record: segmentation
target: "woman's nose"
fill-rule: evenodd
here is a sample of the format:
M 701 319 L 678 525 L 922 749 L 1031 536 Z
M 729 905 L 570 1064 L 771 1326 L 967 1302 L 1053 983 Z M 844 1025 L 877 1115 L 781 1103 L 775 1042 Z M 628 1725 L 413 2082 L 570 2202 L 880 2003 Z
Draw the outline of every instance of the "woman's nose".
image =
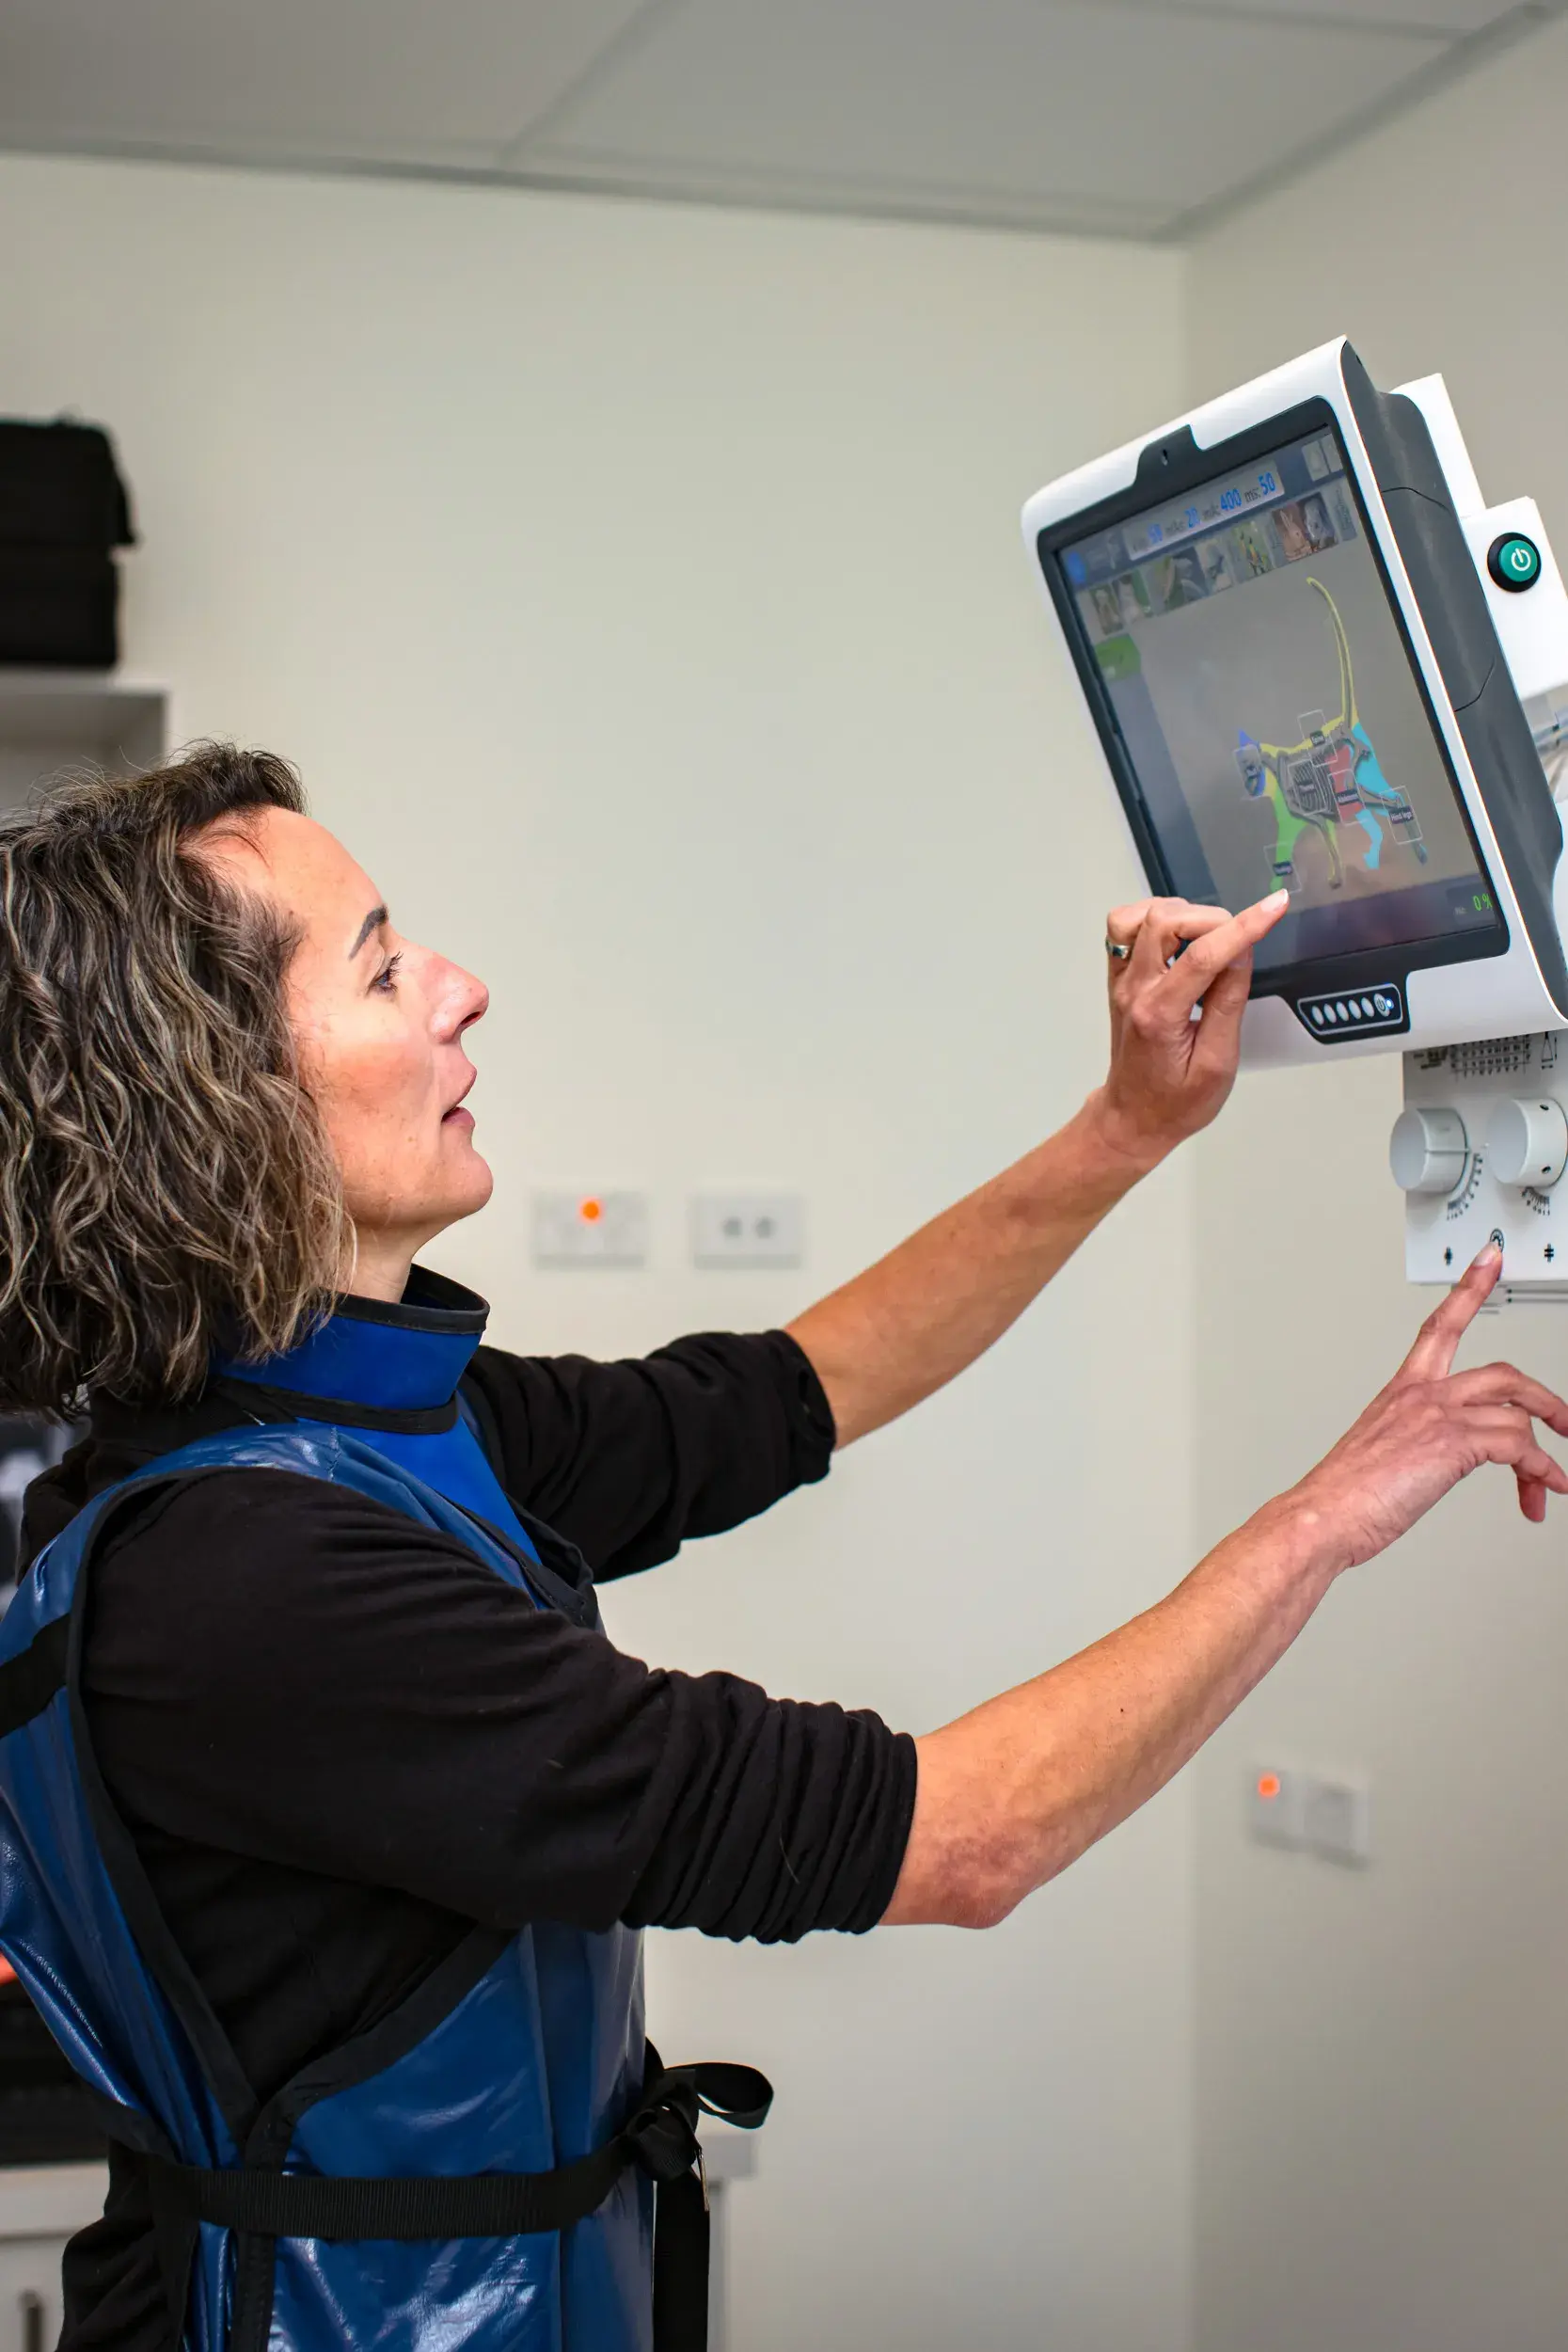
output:
M 483 1017 L 489 1006 L 489 993 L 485 984 L 476 977 L 455 966 L 449 966 L 451 1032 L 454 1037 Z

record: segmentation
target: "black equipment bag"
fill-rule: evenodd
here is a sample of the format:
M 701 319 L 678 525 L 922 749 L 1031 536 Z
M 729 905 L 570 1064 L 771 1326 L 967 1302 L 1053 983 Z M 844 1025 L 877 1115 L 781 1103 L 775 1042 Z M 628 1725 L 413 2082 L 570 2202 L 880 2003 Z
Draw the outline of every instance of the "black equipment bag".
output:
M 118 574 L 113 549 L 135 543 L 129 500 L 108 436 L 100 428 L 68 421 L 40 422 L 0 420 L 0 663 L 109 669 L 118 660 Z

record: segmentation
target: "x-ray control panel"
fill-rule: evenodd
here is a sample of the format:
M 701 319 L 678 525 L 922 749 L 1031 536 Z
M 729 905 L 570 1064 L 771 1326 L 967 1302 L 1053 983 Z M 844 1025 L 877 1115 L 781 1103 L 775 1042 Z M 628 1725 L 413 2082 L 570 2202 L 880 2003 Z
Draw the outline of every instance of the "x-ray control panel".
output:
M 1449 1282 L 1491 1235 L 1503 1246 L 1505 1295 L 1568 1297 L 1568 864 L 1554 784 L 1568 768 L 1568 596 L 1533 501 L 1487 506 L 1440 376 L 1382 393 L 1343 339 L 1206 405 L 1040 490 L 1024 510 L 1025 539 L 1088 707 L 1149 889 L 1234 908 L 1283 886 L 1290 906 L 1259 952 L 1243 1040 L 1243 1064 L 1316 1063 L 1403 1049 L 1405 1103 L 1391 1141 L 1389 1165 L 1407 1200 L 1407 1272 L 1418 1282 Z
M 1490 1237 L 1504 1252 L 1504 1287 L 1514 1297 L 1568 1295 L 1568 1029 L 1424 1050 L 1404 1057 L 1404 1105 L 1394 1125 L 1389 1152 L 1391 1171 L 1406 1196 L 1407 1274 L 1414 1282 L 1453 1281 Z

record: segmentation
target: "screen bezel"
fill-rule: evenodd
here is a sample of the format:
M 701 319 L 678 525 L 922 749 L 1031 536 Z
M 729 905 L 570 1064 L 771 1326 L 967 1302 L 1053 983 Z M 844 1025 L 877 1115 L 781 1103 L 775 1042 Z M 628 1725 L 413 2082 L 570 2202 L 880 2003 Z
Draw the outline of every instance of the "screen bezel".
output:
M 1389 977 L 1407 982 L 1409 972 L 1508 955 L 1512 942 L 1506 908 L 1476 834 L 1471 807 L 1437 714 L 1437 708 L 1370 517 L 1347 422 L 1329 400 L 1317 396 L 1208 448 L 1199 446 L 1190 429 L 1147 445 L 1129 488 L 1038 531 L 1036 550 L 1150 884 L 1163 895 L 1177 895 L 1109 691 L 1061 558 L 1070 545 L 1146 514 L 1230 470 L 1329 426 L 1338 437 L 1350 490 L 1440 759 L 1465 829 L 1478 872 L 1493 900 L 1496 915 L 1488 926 L 1297 960 L 1254 975 L 1251 996 L 1294 996 L 1324 990 L 1359 988 Z

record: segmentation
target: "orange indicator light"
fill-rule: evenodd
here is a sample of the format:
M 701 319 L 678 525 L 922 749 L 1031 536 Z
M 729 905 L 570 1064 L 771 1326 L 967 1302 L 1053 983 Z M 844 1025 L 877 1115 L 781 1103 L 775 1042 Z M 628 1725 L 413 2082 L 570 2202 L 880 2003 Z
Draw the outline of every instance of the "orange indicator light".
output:
M 1257 1786 L 1257 1793 L 1261 1800 L 1272 1801 L 1278 1798 L 1281 1792 L 1281 1782 L 1278 1773 L 1270 1772 L 1260 1774 Z
M 579 1206 L 579 1216 L 583 1222 L 593 1224 L 600 1221 L 603 1216 L 603 1204 L 598 1199 L 591 1197 L 582 1200 Z

